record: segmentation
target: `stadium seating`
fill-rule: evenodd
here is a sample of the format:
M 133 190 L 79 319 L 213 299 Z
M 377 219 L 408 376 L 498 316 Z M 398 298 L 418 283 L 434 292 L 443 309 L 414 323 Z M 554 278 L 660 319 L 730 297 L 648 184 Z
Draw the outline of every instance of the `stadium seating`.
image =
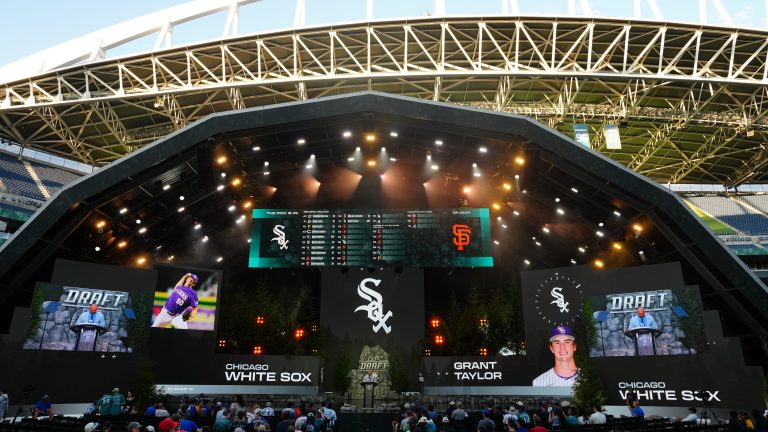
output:
M 737 197 L 737 200 L 742 201 L 750 205 L 765 214 L 768 214 L 768 195 L 742 195 Z
M 80 177 L 80 175 L 61 169 L 44 165 L 34 162 L 30 162 L 31 165 L 41 181 L 46 187 L 52 195 L 64 186 Z
M 5 191 L 18 195 L 40 200 L 45 200 L 45 197 L 31 177 L 23 163 L 16 157 L 4 154 L 0 154 L 0 178 L 4 186 Z
M 730 198 L 722 196 L 705 196 L 701 197 L 688 197 L 687 199 L 693 204 L 714 217 L 743 233 L 749 235 L 761 235 L 768 234 L 768 217 L 762 214 L 756 212 L 740 204 L 736 201 Z

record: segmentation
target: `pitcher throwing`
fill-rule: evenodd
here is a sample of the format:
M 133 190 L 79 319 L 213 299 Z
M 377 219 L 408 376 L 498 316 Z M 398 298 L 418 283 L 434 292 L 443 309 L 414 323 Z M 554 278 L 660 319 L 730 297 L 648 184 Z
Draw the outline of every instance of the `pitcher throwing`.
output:
M 155 319 L 151 327 L 168 327 L 169 324 L 178 329 L 188 329 L 187 321 L 191 320 L 196 316 L 198 309 L 198 297 L 193 288 L 198 283 L 198 276 L 191 273 L 186 273 L 178 282 L 169 297 L 165 305 Z

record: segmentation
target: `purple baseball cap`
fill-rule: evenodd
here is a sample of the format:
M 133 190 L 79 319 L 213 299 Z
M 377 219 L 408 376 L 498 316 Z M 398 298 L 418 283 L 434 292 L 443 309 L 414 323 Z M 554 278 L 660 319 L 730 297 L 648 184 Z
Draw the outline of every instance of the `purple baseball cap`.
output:
M 560 325 L 553 328 L 550 336 L 549 341 L 552 342 L 555 337 L 560 336 L 567 336 L 574 340 L 575 340 L 575 336 L 572 330 L 569 326 L 565 325 Z
M 195 274 L 191 273 L 188 275 L 193 278 L 196 285 L 197 285 L 198 281 L 198 276 Z

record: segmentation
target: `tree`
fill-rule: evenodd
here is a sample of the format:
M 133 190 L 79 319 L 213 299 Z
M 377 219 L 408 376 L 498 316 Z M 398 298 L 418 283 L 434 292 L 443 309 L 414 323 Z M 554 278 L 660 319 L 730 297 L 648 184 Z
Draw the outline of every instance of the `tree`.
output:
M 351 385 L 350 371 L 354 370 L 354 363 L 348 351 L 346 350 L 340 350 L 336 360 L 336 369 L 333 378 L 333 390 L 342 394 L 347 392 Z
M 595 325 L 591 305 L 587 299 L 584 299 L 584 310 L 583 328 L 577 328 L 576 331 L 577 340 L 581 340 L 581 349 L 577 349 L 575 353 L 576 362 L 580 370 L 573 387 L 574 395 L 574 402 L 576 406 L 589 411 L 594 406 L 601 407 L 605 404 L 606 399 L 601 381 L 595 372 L 589 356 L 589 349 L 596 337 Z

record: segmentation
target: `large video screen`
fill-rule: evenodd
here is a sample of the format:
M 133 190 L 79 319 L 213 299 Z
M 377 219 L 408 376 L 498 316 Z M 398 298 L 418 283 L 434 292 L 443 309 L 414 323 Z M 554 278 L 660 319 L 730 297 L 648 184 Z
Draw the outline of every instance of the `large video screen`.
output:
M 217 301 L 221 282 L 221 273 L 216 271 L 165 265 L 155 265 L 158 275 L 158 281 L 154 296 L 152 319 L 152 328 L 170 328 L 184 330 L 196 330 L 211 331 L 215 330 Z
M 414 267 L 493 267 L 489 210 L 485 208 L 461 208 L 457 209 L 413 210 L 320 210 L 254 209 L 249 260 L 249 268 L 350 266 L 355 267 L 409 266 Z
M 596 337 L 592 342 L 589 353 L 591 357 L 617 357 L 647 355 L 668 355 L 695 354 L 705 346 L 705 339 L 701 305 L 697 291 L 692 288 L 682 288 L 673 290 L 669 289 L 614 293 L 601 295 L 590 296 L 589 301 L 594 313 L 593 319 Z
M 38 283 L 33 295 L 32 312 L 27 337 L 23 345 L 23 349 L 32 349 L 72 351 L 123 352 L 133 352 L 134 348 L 130 334 L 136 318 L 132 305 L 131 297 L 128 292 L 91 288 L 67 286 L 45 283 Z

